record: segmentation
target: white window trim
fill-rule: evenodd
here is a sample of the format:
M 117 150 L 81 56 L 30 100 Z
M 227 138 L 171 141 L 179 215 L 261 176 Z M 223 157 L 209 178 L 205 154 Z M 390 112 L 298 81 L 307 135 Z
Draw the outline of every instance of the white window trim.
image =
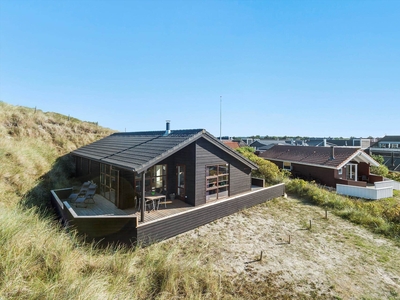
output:
M 291 162 L 284 161 L 283 164 L 283 169 L 286 170 L 291 171 L 292 169 Z M 285 163 L 290 164 L 289 168 L 287 168 L 287 165 L 285 168 Z

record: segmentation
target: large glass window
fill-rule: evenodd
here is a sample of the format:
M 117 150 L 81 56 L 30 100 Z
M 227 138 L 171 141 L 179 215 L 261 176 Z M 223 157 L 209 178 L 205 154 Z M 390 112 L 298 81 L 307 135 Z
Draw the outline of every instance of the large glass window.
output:
M 153 191 L 159 193 L 165 193 L 167 189 L 167 164 L 161 165 L 156 165 L 148 169 L 145 175 L 145 192 Z M 141 174 L 136 174 L 135 181 L 136 192 L 140 197 L 142 190 L 142 179 Z
M 224 164 L 222 165 L 218 165 L 206 166 L 206 201 L 209 201 L 224 198 L 229 196 L 229 164 Z
M 117 204 L 118 200 L 119 192 L 119 171 L 114 169 L 109 165 L 104 164 L 100 164 L 100 194 L 110 201 L 115 204 Z

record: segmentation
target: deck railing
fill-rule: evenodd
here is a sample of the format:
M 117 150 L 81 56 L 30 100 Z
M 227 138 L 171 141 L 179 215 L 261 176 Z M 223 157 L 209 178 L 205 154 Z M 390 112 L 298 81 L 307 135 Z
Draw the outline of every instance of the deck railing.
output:
M 138 224 L 138 219 L 132 215 L 113 215 L 83 216 L 77 215 L 73 208 L 63 199 L 67 199 L 72 189 L 55 190 L 51 191 L 51 199 L 59 214 L 63 220 L 66 226 L 74 228 L 83 235 L 92 240 L 98 241 L 106 244 L 114 242 L 128 244 L 133 244 L 135 241 L 144 245 L 171 237 L 247 208 L 284 195 L 286 186 L 282 183 L 270 187 L 257 189 L 252 191 L 193 208 L 193 209 L 185 211 L 148 222 Z
M 360 198 L 376 200 L 391 197 L 393 197 L 393 188 L 392 186 L 384 187 L 362 187 L 347 185 L 337 184 L 336 187 L 336 191 L 338 194 Z
M 380 182 L 376 182 L 375 185 L 377 187 L 386 187 L 391 186 L 396 190 L 400 190 L 400 182 L 394 180 L 386 179 L 384 181 Z
M 72 188 L 65 188 L 67 189 L 51 190 L 51 201 L 64 224 L 67 228 L 76 229 L 79 233 L 83 234 L 88 241 L 94 240 L 104 244 L 119 242 L 122 240 L 120 238 L 122 234 L 125 243 L 132 243 L 136 242 L 136 230 L 138 223 L 137 217 L 130 215 L 106 216 L 102 215 L 96 216 L 79 216 L 69 204 L 68 202 L 62 200 L 68 198 L 72 191 Z

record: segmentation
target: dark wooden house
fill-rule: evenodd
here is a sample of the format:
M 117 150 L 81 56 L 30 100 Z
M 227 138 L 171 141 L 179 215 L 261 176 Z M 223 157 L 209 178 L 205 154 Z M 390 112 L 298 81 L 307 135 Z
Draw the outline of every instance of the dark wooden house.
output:
M 184 130 L 170 130 L 168 122 L 165 131 L 116 133 L 72 152 L 76 167 L 76 177 L 83 182 L 89 180 L 94 181 L 98 188 L 93 203 L 84 208 L 77 207 L 68 199 L 71 189 L 52 191 L 52 200 L 63 219 L 89 237 L 106 241 L 147 241 L 164 239 L 197 227 L 240 210 L 282 195 L 284 191 L 284 184 L 266 188 L 252 185 L 251 170 L 258 168 L 255 164 L 221 142 L 204 129 Z M 150 212 L 146 212 L 145 202 L 139 200 L 148 199 L 149 195 L 165 195 L 168 204 Z
M 219 141 L 206 131 L 202 129 L 194 130 L 178 130 L 146 132 L 115 133 L 103 139 L 73 151 L 72 154 L 75 159 L 77 178 L 94 180 L 100 188 L 100 194 L 121 209 L 135 207 L 135 198 L 141 198 L 143 187 L 145 192 L 154 191 L 168 195 L 172 194 L 191 205 L 197 206 L 211 200 L 219 199 L 249 191 L 251 187 L 251 170 L 257 168 L 256 165 Z M 145 175 L 144 186 L 143 185 L 143 175 Z
M 380 166 L 376 161 L 362 150 L 356 147 L 320 147 L 302 146 L 276 145 L 260 154 L 261 157 L 271 161 L 281 168 L 290 171 L 294 177 L 298 177 L 309 180 L 313 180 L 324 185 L 336 188 L 336 184 L 343 184 L 361 186 L 365 186 L 369 183 L 373 183 L 377 181 L 381 181 L 383 177 L 370 174 L 370 166 Z
M 369 148 L 368 151 L 371 155 L 381 155 L 384 160 L 383 164 L 387 166 L 390 170 L 396 171 L 400 171 L 400 136 L 385 136 Z

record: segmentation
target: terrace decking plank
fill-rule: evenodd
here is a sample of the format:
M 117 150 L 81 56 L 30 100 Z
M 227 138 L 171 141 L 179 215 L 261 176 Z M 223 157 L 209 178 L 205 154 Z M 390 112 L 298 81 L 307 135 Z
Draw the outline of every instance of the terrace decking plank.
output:
M 285 190 L 284 183 L 275 186 L 258 189 L 254 189 L 249 193 L 244 193 L 227 198 L 206 203 L 195 207 L 179 200 L 174 200 L 167 204 L 167 208 L 161 205 L 158 211 L 146 212 L 144 222 L 138 222 L 140 218 L 140 212 L 133 208 L 125 210 L 118 209 L 110 201 L 99 195 L 95 195 L 95 203 L 81 208 L 70 205 L 63 205 L 68 197 L 68 192 L 58 191 L 64 201 L 59 199 L 56 191 L 51 193 L 53 205 L 59 206 L 59 211 L 67 226 L 74 226 L 80 233 L 85 234 L 88 238 L 107 243 L 114 242 L 121 242 L 130 244 L 138 242 L 142 245 L 146 245 L 154 242 L 172 237 L 241 210 L 283 195 Z
M 99 217 L 104 216 L 118 216 L 127 215 L 136 216 L 140 221 L 140 212 L 137 208 L 119 209 L 110 201 L 105 198 L 99 194 L 95 194 L 94 199 L 94 203 L 88 203 L 86 207 L 76 207 L 74 203 L 69 203 L 71 207 L 78 216 L 95 216 Z M 146 210 L 144 222 L 139 222 L 139 226 L 146 224 L 148 222 L 156 221 L 156 220 L 169 217 L 183 212 L 199 208 L 200 206 L 197 206 L 195 207 L 183 201 L 178 199 L 174 199 L 173 201 L 167 199 L 167 208 L 164 207 L 164 204 L 160 204 L 159 209 L 150 211 Z M 202 205 L 201 206 L 205 206 L 212 205 L 217 202 L 224 201 L 224 199 L 220 199 L 222 200 L 211 201 Z M 251 190 L 255 190 L 258 188 L 254 188 Z M 228 200 L 229 198 L 225 199 Z
M 86 204 L 85 203 L 86 207 L 76 207 L 74 203 L 69 203 L 71 207 L 78 216 L 105 216 L 128 215 L 133 215 L 140 218 L 140 213 L 137 208 L 131 208 L 122 210 L 117 208 L 114 204 L 97 193 L 94 197 L 94 203 L 90 203 Z M 159 210 L 151 210 L 149 213 L 146 209 L 145 218 L 145 222 L 153 221 L 162 218 L 179 213 L 183 211 L 193 209 L 194 207 L 180 200 L 176 200 L 172 201 L 170 199 L 167 203 L 167 208 L 165 208 L 163 204 L 159 206 Z

